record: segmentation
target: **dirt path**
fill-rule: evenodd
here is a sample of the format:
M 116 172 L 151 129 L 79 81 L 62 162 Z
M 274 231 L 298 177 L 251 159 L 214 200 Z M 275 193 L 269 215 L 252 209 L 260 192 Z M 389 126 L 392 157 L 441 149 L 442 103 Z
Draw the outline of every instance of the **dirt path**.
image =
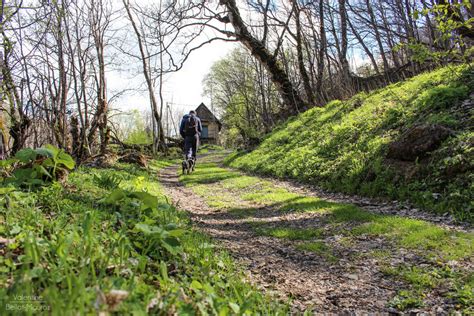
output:
M 387 302 L 392 299 L 401 285 L 394 278 L 388 278 L 381 271 L 378 258 L 367 255 L 379 249 L 388 249 L 398 253 L 389 259 L 394 265 L 400 262 L 418 260 L 415 254 L 400 250 L 395 250 L 381 238 L 358 237 L 357 243 L 345 248 L 342 242 L 343 236 L 335 235 L 325 237 L 324 242 L 330 244 L 337 261 L 331 260 L 321 254 L 297 249 L 294 241 L 258 235 L 247 219 L 243 219 L 238 213 L 228 212 L 218 207 L 210 207 L 204 199 L 178 181 L 178 165 L 162 169 L 160 180 L 165 187 L 166 193 L 179 208 L 188 211 L 195 226 L 211 236 L 234 256 L 236 260 L 245 267 L 249 274 L 249 279 L 259 287 L 271 292 L 283 299 L 291 298 L 291 306 L 294 311 L 312 310 L 319 313 L 323 312 L 340 313 L 347 312 L 361 314 L 368 313 L 396 313 L 395 309 L 387 307 Z M 242 200 L 235 196 L 236 201 L 243 209 L 254 208 L 252 215 L 252 223 L 287 223 L 295 228 L 318 227 L 322 219 L 317 214 L 300 212 L 283 212 Z M 275 185 L 284 187 L 286 190 L 307 196 L 321 196 L 322 192 L 312 191 L 306 187 L 286 182 L 271 180 Z M 437 302 L 434 296 L 425 312 L 439 313 L 449 309 L 445 303 Z M 345 199 L 343 195 L 335 195 L 331 199 L 340 202 L 364 204 L 375 209 L 374 203 L 368 200 L 359 201 Z M 210 155 L 204 161 L 220 163 L 223 157 Z M 390 204 L 378 206 L 377 210 L 382 213 L 390 213 Z M 437 218 L 419 213 L 421 218 L 426 217 L 431 221 L 438 222 Z M 209 190 L 217 188 L 215 183 L 209 185 Z M 411 210 L 409 215 L 417 217 Z

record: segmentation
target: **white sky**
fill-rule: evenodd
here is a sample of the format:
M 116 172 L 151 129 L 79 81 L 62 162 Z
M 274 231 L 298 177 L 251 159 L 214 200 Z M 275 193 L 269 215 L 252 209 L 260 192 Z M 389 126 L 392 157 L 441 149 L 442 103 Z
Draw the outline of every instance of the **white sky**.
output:
M 196 108 L 202 102 L 210 106 L 208 98 L 203 96 L 203 90 L 202 81 L 208 73 L 213 63 L 224 57 L 239 44 L 227 42 L 213 42 L 192 53 L 180 71 L 165 75 L 164 80 L 164 101 L 173 103 L 173 109 L 179 109 L 185 111 Z M 144 90 L 141 92 L 135 93 L 131 92 L 114 101 L 113 107 L 125 110 L 133 109 L 144 110 L 148 110 L 150 106 L 148 92 Z M 111 90 L 118 91 L 125 89 L 137 87 L 144 83 L 144 78 L 141 74 L 131 78 L 129 73 L 110 72 L 108 75 L 108 84 Z M 156 87 L 156 93 L 158 99 L 158 87 Z M 146 87 L 143 84 L 142 88 Z
M 230 42 L 216 41 L 202 47 L 191 54 L 180 71 L 165 75 L 163 91 L 164 97 L 164 103 L 170 102 L 173 112 L 177 110 L 185 112 L 195 108 L 202 102 L 211 107 L 210 101 L 207 97 L 203 96 L 203 88 L 202 81 L 209 72 L 212 64 L 221 59 L 239 44 Z M 140 88 L 140 92 L 129 91 L 117 99 L 113 100 L 111 107 L 118 109 L 125 110 L 137 109 L 140 111 L 150 110 L 150 106 L 149 97 L 141 67 L 141 62 L 134 60 L 130 62 L 137 65 L 137 75 L 127 72 L 120 72 L 116 70 L 109 69 L 107 76 L 107 82 L 109 90 L 109 99 L 114 93 L 128 89 L 132 90 Z M 143 6 L 151 3 L 156 0 L 132 0 L 131 2 Z M 122 8 L 121 0 L 112 0 L 113 6 L 117 8 Z M 136 39 L 130 30 L 130 38 L 131 42 L 137 41 Z M 158 90 L 158 80 L 155 89 L 156 98 L 159 99 Z M 204 38 L 210 37 L 207 31 L 201 36 Z M 124 23 L 129 24 L 128 20 L 123 19 Z

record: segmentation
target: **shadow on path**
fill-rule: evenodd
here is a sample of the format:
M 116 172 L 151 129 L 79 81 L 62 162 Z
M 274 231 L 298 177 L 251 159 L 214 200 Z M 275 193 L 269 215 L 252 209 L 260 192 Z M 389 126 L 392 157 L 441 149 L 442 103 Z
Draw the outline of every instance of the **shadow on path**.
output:
M 281 212 L 277 210 L 281 205 L 277 204 L 263 207 L 257 205 L 227 210 L 209 207 L 204 200 L 179 182 L 179 166 L 175 165 L 161 170 L 160 179 L 164 186 L 166 193 L 179 208 L 189 212 L 193 224 L 200 230 L 213 237 L 221 246 L 229 251 L 237 261 L 241 263 L 249 273 L 249 279 L 260 288 L 274 293 L 284 301 L 291 297 L 291 306 L 295 312 L 310 310 L 317 312 L 326 312 L 339 313 L 343 312 L 362 313 L 387 312 L 386 303 L 395 294 L 397 285 L 393 280 L 387 280 L 379 271 L 376 260 L 369 265 L 363 258 L 360 248 L 372 249 L 383 245 L 375 244 L 368 248 L 362 243 L 352 249 L 347 249 L 331 238 L 320 241 L 325 243 L 331 253 L 332 260 L 328 260 L 327 253 L 310 252 L 297 249 L 298 242 L 258 235 L 255 231 L 254 224 L 261 220 L 266 224 L 278 226 L 324 228 L 326 215 L 322 213 L 307 213 L 297 212 L 297 200 L 287 202 L 295 204 L 294 211 Z M 319 201 L 321 208 L 331 206 L 331 202 Z M 210 157 L 215 162 L 219 163 L 223 157 Z

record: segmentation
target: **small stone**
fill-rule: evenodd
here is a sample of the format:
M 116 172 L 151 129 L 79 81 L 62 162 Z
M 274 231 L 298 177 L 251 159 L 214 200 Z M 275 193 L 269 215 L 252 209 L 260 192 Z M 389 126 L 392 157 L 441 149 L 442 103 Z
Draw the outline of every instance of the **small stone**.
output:
M 358 275 L 354 274 L 347 274 L 346 277 L 353 280 L 357 280 L 359 279 Z
M 376 306 L 380 308 L 384 307 L 385 305 L 385 301 L 379 300 L 378 299 L 375 303 Z

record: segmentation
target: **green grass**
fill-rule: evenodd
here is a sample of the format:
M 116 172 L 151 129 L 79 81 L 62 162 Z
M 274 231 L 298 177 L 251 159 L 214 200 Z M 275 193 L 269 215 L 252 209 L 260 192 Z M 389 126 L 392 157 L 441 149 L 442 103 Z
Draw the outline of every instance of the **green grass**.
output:
M 131 314 L 142 315 L 147 313 L 158 314 L 217 314 L 222 315 L 287 314 L 287 307 L 265 296 L 243 280 L 244 276 L 226 252 L 218 251 L 207 236 L 191 230 L 187 216 L 168 204 L 156 177 L 159 169 L 173 162 L 152 161 L 147 171 L 129 164 L 118 164 L 112 169 L 95 169 L 83 167 L 71 174 L 67 185 L 63 187 L 57 183 L 36 192 L 15 191 L 0 196 L 0 237 L 10 240 L 8 245 L 0 244 L 0 311 L 1 315 L 18 314 L 13 308 L 30 308 L 21 314 L 37 314 L 37 308 L 46 308 L 47 314 L 97 314 L 103 312 L 117 314 Z M 125 197 L 114 203 L 103 202 L 117 186 L 124 192 L 138 192 L 143 198 Z M 129 295 L 117 304 L 111 302 L 116 290 L 124 290 Z M 13 301 L 20 296 L 30 298 L 25 302 Z
M 429 210 L 453 213 L 459 220 L 472 221 L 474 212 L 474 196 L 472 171 L 474 167 L 472 158 L 474 133 L 472 129 L 474 112 L 466 113 L 458 107 L 474 88 L 474 78 L 471 66 L 463 65 L 454 67 L 447 67 L 409 79 L 369 93 L 361 93 L 346 101 L 333 101 L 321 108 L 313 108 L 291 119 L 268 135 L 256 149 L 249 153 L 236 153 L 226 158 L 226 164 L 256 173 L 281 177 L 288 177 L 315 184 L 326 189 L 370 196 L 381 196 L 411 202 Z M 449 138 L 426 159 L 420 159 L 416 162 L 406 163 L 413 171 L 409 172 L 385 158 L 388 144 L 398 139 L 412 126 L 423 123 L 430 124 L 441 124 L 454 130 L 454 136 Z
M 326 245 L 323 241 L 316 241 L 312 242 L 307 242 L 301 243 L 297 245 L 297 249 L 308 251 L 315 253 L 323 257 L 328 261 L 334 263 L 338 262 L 338 258 L 332 252 L 330 247 Z
M 445 262 L 451 260 L 458 260 L 472 257 L 474 254 L 474 234 L 470 233 L 452 232 L 425 221 L 394 216 L 373 216 L 371 221 L 354 228 L 351 233 L 355 235 L 360 235 L 364 234 L 369 235 L 382 236 L 393 241 L 401 247 L 408 249 L 418 250 L 423 252 L 423 256 L 427 257 L 436 258 Z
M 216 163 L 201 164 L 195 174 L 182 176 L 181 180 L 198 194 L 202 196 L 209 202 L 220 202 L 219 208 L 225 207 L 227 211 L 239 218 L 246 218 L 257 235 L 260 235 L 295 241 L 297 249 L 314 252 L 335 265 L 339 259 L 330 245 L 319 239 L 329 236 L 339 235 L 339 246 L 349 250 L 358 244 L 359 240 L 382 239 L 392 248 L 372 251 L 367 255 L 378 259 L 382 266 L 381 270 L 391 277 L 401 279 L 407 286 L 400 289 L 389 305 L 402 309 L 422 306 L 424 298 L 430 291 L 434 291 L 445 282 L 453 283 L 453 288 L 443 294 L 457 302 L 462 310 L 473 300 L 468 290 L 472 288 L 472 280 L 461 270 L 450 273 L 439 272 L 449 270 L 449 261 L 470 261 L 474 256 L 474 234 L 470 233 L 451 231 L 425 221 L 397 216 L 371 213 L 351 204 L 328 202 L 315 197 L 310 197 L 297 194 L 277 186 L 266 180 L 241 174 L 235 171 L 218 167 Z M 265 218 L 265 211 L 271 216 L 278 216 L 278 213 L 307 212 L 316 213 L 319 220 L 314 227 L 295 228 L 284 222 L 279 223 L 259 221 L 260 217 Z M 414 262 L 407 261 L 405 267 L 384 267 L 391 256 L 400 256 L 400 249 L 413 253 L 419 258 L 429 263 L 427 267 L 419 269 Z M 246 206 L 239 205 L 240 200 L 250 204 Z M 220 175 L 218 179 L 212 175 Z
M 181 175 L 179 179 L 186 185 L 190 186 L 202 184 L 209 184 L 223 181 L 224 180 L 239 177 L 239 173 L 235 171 L 231 171 L 220 168 L 214 163 L 201 163 L 192 174 L 188 175 Z
M 418 291 L 400 290 L 396 296 L 389 302 L 389 306 L 394 307 L 400 310 L 405 310 L 411 308 L 420 308 L 424 306 L 423 299 L 423 294 Z
M 299 195 L 289 192 L 282 188 L 274 188 L 271 187 L 262 189 L 258 192 L 248 193 L 242 196 L 243 199 L 246 200 L 261 204 L 267 204 L 286 203 L 299 198 Z
M 257 234 L 265 236 L 269 236 L 277 238 L 293 240 L 307 240 L 315 238 L 320 237 L 322 233 L 320 229 L 304 229 L 300 228 L 280 227 L 270 227 L 263 225 L 254 225 L 254 229 Z
M 209 153 L 210 151 L 215 152 L 220 152 L 224 150 L 224 147 L 218 145 L 210 144 L 206 144 L 204 145 L 199 147 L 199 153 L 202 154 Z
M 194 192 L 203 197 L 208 205 L 215 208 L 221 209 L 225 209 L 233 207 L 238 207 L 239 205 L 235 198 L 229 192 L 219 189 L 211 190 L 204 184 L 196 184 L 192 186 Z
M 245 189 L 245 188 L 254 190 L 259 188 L 267 184 L 267 182 L 261 180 L 255 177 L 246 176 L 244 175 L 239 176 L 241 177 L 235 178 L 230 178 L 223 181 L 222 182 L 222 186 L 227 189 Z
M 423 300 L 430 291 L 442 286 L 450 290 L 446 296 L 454 299 L 457 303 L 457 309 L 465 312 L 468 314 L 474 303 L 474 295 L 473 291 L 474 279 L 474 274 L 471 272 L 461 271 L 455 271 L 448 266 L 444 266 L 437 268 L 431 268 L 412 266 L 399 266 L 397 267 L 386 267 L 381 270 L 385 274 L 402 280 L 410 286 L 407 289 L 399 290 L 396 296 L 390 301 L 389 305 L 397 308 L 403 310 L 410 308 L 422 307 L 424 304 Z

